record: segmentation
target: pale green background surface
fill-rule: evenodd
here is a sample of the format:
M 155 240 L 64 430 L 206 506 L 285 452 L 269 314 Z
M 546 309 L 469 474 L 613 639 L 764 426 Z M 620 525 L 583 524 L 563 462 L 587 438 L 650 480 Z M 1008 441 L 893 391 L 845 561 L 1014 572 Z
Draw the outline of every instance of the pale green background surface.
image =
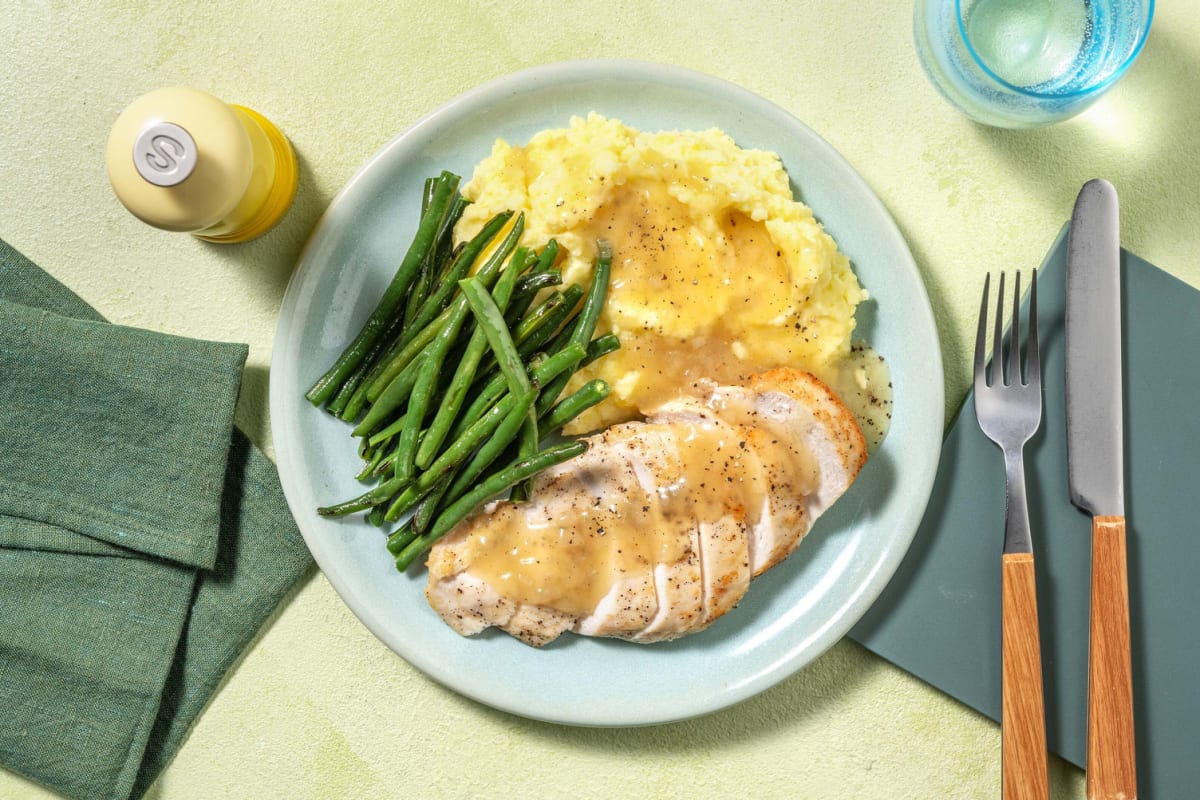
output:
M 1076 191 L 1089 177 L 1108 177 L 1121 192 L 1124 246 L 1195 286 L 1200 286 L 1200 2 L 1161 2 L 1147 47 L 1124 81 L 1085 116 L 1049 129 L 1025 133 L 984 129 L 960 117 L 927 85 L 912 50 L 910 4 L 825 2 L 519 3 L 239 3 L 226 0 L 191 4 L 17 2 L 0 13 L 0 236 L 48 270 L 113 321 L 187 336 L 250 342 L 251 352 L 237 420 L 270 453 L 266 371 L 276 315 L 292 267 L 312 225 L 336 192 L 369 156 L 414 121 L 469 87 L 528 65 L 579 58 L 618 57 L 673 63 L 735 82 L 790 110 L 840 151 L 875 190 L 899 224 L 923 273 L 942 337 L 948 418 L 965 395 L 979 287 L 984 271 L 1037 265 L 1068 216 Z M 316 572 L 301 584 L 235 669 L 149 797 L 164 800 L 224 798 L 622 798 L 626 797 L 951 798 L 999 797 L 999 727 L 847 640 L 780 686 L 737 707 L 694 721 L 632 731 L 563 728 L 491 711 L 435 685 L 381 645 L 350 613 Z M 102 167 L 108 129 L 124 105 L 146 90 L 188 84 L 264 113 L 289 136 L 300 156 L 301 187 L 295 208 L 278 229 L 246 246 L 219 246 L 149 228 L 130 216 L 113 197 Z M 1051 777 L 1054 800 L 1084 797 L 1082 773 L 1055 760 Z M 52 795 L 0 770 L 0 797 L 28 800 Z

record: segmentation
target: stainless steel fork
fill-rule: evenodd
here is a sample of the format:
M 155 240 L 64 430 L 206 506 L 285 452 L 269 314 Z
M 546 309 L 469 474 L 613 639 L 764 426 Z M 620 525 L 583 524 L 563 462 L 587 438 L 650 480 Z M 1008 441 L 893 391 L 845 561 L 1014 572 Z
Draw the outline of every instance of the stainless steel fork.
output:
M 1002 777 L 1004 800 L 1048 800 L 1048 787 L 1042 677 L 1033 549 L 1025 487 L 1023 447 L 1041 425 L 1042 397 L 1037 327 L 1036 269 L 1031 280 L 1027 342 L 1025 346 L 1025 374 L 1022 378 L 1020 335 L 1020 272 L 1015 276 L 1007 365 L 1005 370 L 1002 329 L 1004 302 L 1004 274 L 999 277 L 990 369 L 986 363 L 989 278 L 985 279 L 974 358 L 974 400 L 977 418 L 983 432 L 1003 450 L 1007 483 L 1004 544 L 1002 558 Z

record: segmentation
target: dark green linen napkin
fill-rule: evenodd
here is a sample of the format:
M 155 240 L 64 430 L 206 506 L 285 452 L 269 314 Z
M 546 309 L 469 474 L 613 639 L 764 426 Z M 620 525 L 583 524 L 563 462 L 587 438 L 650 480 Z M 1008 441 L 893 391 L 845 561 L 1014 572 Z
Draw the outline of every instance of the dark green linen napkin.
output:
M 0 765 L 73 798 L 140 798 L 172 757 L 228 670 L 312 561 L 289 512 L 274 465 L 232 423 L 246 352 L 245 345 L 200 341 L 107 324 L 89 305 L 0 240 Z

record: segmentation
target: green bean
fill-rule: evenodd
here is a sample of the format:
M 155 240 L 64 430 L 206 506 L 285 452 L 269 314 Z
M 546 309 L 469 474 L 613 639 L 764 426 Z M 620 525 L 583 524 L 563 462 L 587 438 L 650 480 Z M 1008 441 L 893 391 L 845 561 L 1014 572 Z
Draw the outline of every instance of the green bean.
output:
M 380 461 L 376 467 L 372 471 L 372 476 L 376 477 L 380 477 L 392 471 L 394 477 L 394 471 L 392 467 L 397 457 L 397 451 L 393 447 Z
M 387 323 L 405 296 L 428 250 L 432 245 L 443 217 L 450 207 L 452 197 L 456 192 L 460 178 L 444 171 L 427 213 L 421 220 L 412 244 L 376 307 L 358 334 L 329 369 L 309 390 L 305 396 L 314 405 L 321 406 L 340 389 L 343 382 L 364 359 L 368 350 L 382 334 Z
M 519 395 L 531 389 L 529 376 L 519 355 L 511 333 L 505 324 L 502 313 L 491 296 L 477 278 L 467 278 L 458 283 L 479 326 L 484 332 L 512 394 Z
M 581 315 L 582 324 L 576 328 L 575 342 L 586 344 L 592 337 L 607 296 L 611 275 L 613 253 L 611 245 L 607 240 L 601 239 L 598 243 L 598 252 L 588 293 Z
M 581 287 L 571 284 L 558 291 L 551 294 L 524 316 L 512 329 L 512 335 L 515 342 L 520 345 L 537 332 L 545 328 L 548 320 L 560 324 L 574 309 L 584 292 Z M 551 329 L 552 334 L 557 327 L 556 323 Z
M 521 429 L 518 441 L 518 456 L 522 459 L 531 457 L 538 452 L 540 445 L 540 437 L 538 423 L 538 417 L 535 407 L 531 407 L 526 420 Z M 512 494 L 514 499 L 523 501 L 528 499 L 529 485 L 529 479 L 513 487 Z
M 608 333 L 591 341 L 584 356 L 571 372 L 567 370 L 543 385 L 536 405 L 536 409 L 539 419 L 545 416 L 550 411 L 558 397 L 565 388 L 573 375 L 574 370 L 581 369 L 601 357 L 617 350 L 620 346 L 619 338 L 614 334 Z
M 575 441 L 546 448 L 530 458 L 521 460 L 495 473 L 458 499 L 441 512 L 429 530 L 410 541 L 396 557 L 397 570 L 406 570 L 420 554 L 467 517 L 478 506 L 489 498 L 550 467 L 575 457 L 586 451 L 588 445 L 583 441 Z
M 363 441 L 369 443 L 372 447 L 386 442 L 398 434 L 402 428 L 404 423 L 404 419 L 402 415 L 383 429 L 364 438 Z
M 520 239 L 524 228 L 524 215 L 518 215 L 501 244 L 494 250 L 482 264 L 475 264 L 491 242 L 509 223 L 513 216 L 512 212 L 501 212 L 488 221 L 476 236 L 471 239 L 436 288 L 421 306 L 411 324 L 415 326 L 422 327 L 439 314 L 452 299 L 457 291 L 457 282 L 473 273 L 477 275 L 498 273 L 499 268 Z
M 421 533 L 428 527 L 430 515 L 435 513 L 449 486 L 449 479 L 419 489 L 411 485 L 398 495 L 392 506 L 388 508 L 384 516 L 385 521 L 397 519 L 409 510 L 413 511 L 409 521 L 413 530 L 417 533 Z
M 544 289 L 551 288 L 561 285 L 562 281 L 561 271 L 553 270 L 542 272 L 531 272 L 520 279 L 517 283 L 513 293 L 513 300 L 523 299 L 527 297 L 531 299 Z M 506 312 L 506 320 L 509 318 Z
M 366 376 L 354 393 L 342 414 L 342 419 L 349 421 L 356 419 L 368 402 L 375 403 L 378 399 L 379 395 L 421 352 L 433 339 L 449 317 L 451 309 L 445 309 L 438 317 L 414 336 L 403 348 L 393 347 Z M 376 381 L 381 382 L 381 390 L 372 397 L 369 391 Z
M 434 273 L 435 282 L 439 283 L 444 280 L 446 271 L 451 267 L 451 261 L 447 258 L 441 256 L 443 252 L 453 252 L 454 229 L 470 202 L 463 197 L 460 193 L 456 193 L 439 232 L 435 244 L 437 257 L 434 263 L 441 266 L 440 270 Z
M 373 455 L 371 459 L 366 463 L 360 473 L 356 476 L 356 480 L 362 481 L 366 479 L 375 472 L 385 457 L 385 453 L 383 448 L 379 448 Z
M 358 448 L 358 454 L 361 460 L 367 461 L 371 459 L 376 449 L 376 445 L 368 440 L 366 439 L 361 439 Z
M 395 521 L 422 501 L 432 490 L 432 486 L 419 487 L 415 484 L 411 484 L 397 494 L 391 504 L 387 509 L 384 515 L 385 521 Z
M 519 407 L 525 401 L 518 402 L 518 396 L 509 394 L 502 398 L 459 437 L 452 442 L 421 475 L 417 483 L 427 487 L 463 461 L 480 445 L 500 428 L 504 420 L 515 407 Z
M 531 408 L 521 427 L 517 442 L 517 452 L 520 459 L 530 458 L 538 452 L 540 445 L 540 434 L 537 415 L 535 409 Z M 515 485 L 512 490 L 511 496 L 514 501 L 525 501 L 529 499 L 530 485 L 530 478 Z
M 535 274 L 550 270 L 557 258 L 559 250 L 559 243 L 554 239 L 549 239 L 543 247 L 539 255 L 538 260 L 532 268 L 530 273 Z
M 535 412 L 539 419 L 548 414 L 574 374 L 574 368 L 561 374 L 541 388 L 538 400 L 535 406 Z
M 502 431 L 506 433 L 511 429 L 513 437 L 520 431 L 518 452 L 522 458 L 532 457 L 538 450 L 537 418 L 534 408 L 536 394 L 516 345 L 504 320 L 502 311 L 490 296 L 476 283 L 468 279 L 460 284 L 480 327 L 485 334 L 512 395 L 523 398 L 527 393 L 529 401 L 522 418 L 506 418 L 488 446 L 481 449 L 458 477 L 455 482 L 472 482 L 503 450 L 511 440 L 511 436 L 499 446 L 494 446 Z
M 515 328 L 526 315 L 536 298 L 538 293 L 534 292 L 513 296 L 505 315 L 505 323 L 511 330 Z
M 366 412 L 354 429 L 364 465 L 357 478 L 379 477 L 380 482 L 357 497 L 317 510 L 328 517 L 366 510 L 368 522 L 377 525 L 411 514 L 388 538 L 387 546 L 402 570 L 487 498 L 509 488 L 511 499 L 521 498 L 536 473 L 585 451 L 586 443 L 572 442 L 542 449 L 539 441 L 606 397 L 610 388 L 597 379 L 555 403 L 577 368 L 615 349 L 620 344 L 612 333 L 590 342 L 611 280 L 611 248 L 602 240 L 591 286 L 568 285 L 529 309 L 544 290 L 561 284 L 562 274 L 554 269 L 559 244 L 552 239 L 537 256 L 516 245 L 523 233 L 524 215 L 499 214 L 449 260 L 439 255 L 467 201 L 455 192 L 450 206 L 442 211 L 432 244 L 426 243 L 424 261 L 410 277 L 410 293 L 402 313 L 394 314 L 334 392 L 320 402 L 351 421 Z M 444 177 L 426 185 L 422 224 L 434 209 Z M 512 221 L 507 233 L 493 248 L 488 245 Z M 441 390 L 443 399 L 435 410 L 433 397 Z
M 448 491 L 449 497 L 458 498 L 493 463 L 503 454 L 508 447 L 528 425 L 537 391 L 531 390 L 514 404 L 492 437 L 476 451 L 471 460 L 456 476 Z M 530 457 L 535 453 L 525 453 L 521 448 L 520 457 L 525 458 Z
M 386 546 L 390 553 L 394 556 L 398 555 L 404 548 L 416 538 L 418 534 L 414 529 L 414 521 L 410 518 L 388 536 Z
M 332 399 L 326 405 L 326 409 L 335 416 L 341 418 L 344 410 L 361 384 L 366 372 L 365 366 L 371 362 L 369 356 L 356 367 L 354 372 L 348 376 Z
M 397 476 L 411 477 L 416 465 L 415 460 L 419 446 L 418 438 L 441 378 L 446 355 L 457 340 L 470 310 L 468 299 L 464 296 L 453 301 L 451 315 L 438 335 L 429 346 L 430 350 L 420 368 L 409 399 L 405 423 L 400 432 L 397 445 L 397 456 L 394 466 Z M 509 234 L 479 268 L 475 276 L 467 279 L 492 302 L 488 290 L 500 273 L 501 266 L 517 246 L 523 227 L 523 215 L 518 215 Z M 524 267 L 523 258 L 517 267 Z
M 606 299 L 611 276 L 612 249 L 607 240 L 600 239 L 598 243 L 598 253 L 589 287 L 580 312 L 554 339 L 548 348 L 552 351 L 559 349 L 569 341 L 587 344 L 593 335 Z
M 555 352 L 569 342 L 588 343 L 594 332 L 607 295 L 607 291 L 611 277 L 611 266 L 612 252 L 611 247 L 605 239 L 598 242 L 598 253 L 591 282 L 581 310 L 550 342 L 546 349 L 551 352 Z M 539 417 L 545 414 L 561 393 L 571 377 L 567 375 L 559 378 L 553 384 L 545 386 L 539 399 L 537 412 Z
M 603 380 L 593 380 L 557 405 L 554 403 L 570 381 L 573 371 L 620 347 L 619 338 L 610 333 L 589 343 L 585 357 L 571 369 L 556 377 L 543 387 L 535 408 L 535 414 L 539 421 L 539 436 L 546 436 L 559 430 L 582 413 L 605 399 L 611 390 Z M 611 272 L 611 249 L 606 241 L 601 240 L 599 256 L 591 285 L 582 310 L 564 331 L 568 343 L 577 345 L 587 342 L 595 328 L 606 295 Z M 527 500 L 531 484 L 528 480 L 513 488 L 515 499 Z M 561 342 L 557 337 L 549 347 L 554 348 L 560 346 Z
M 532 305 L 538 294 L 535 290 L 533 293 L 523 293 L 514 297 L 512 304 L 504 315 L 504 321 L 511 327 L 516 327 Z M 551 239 L 542 250 L 537 262 L 529 272 L 529 276 L 537 276 L 545 272 L 556 271 L 560 277 L 563 273 L 550 269 L 554 264 L 554 259 L 558 253 L 558 242 Z
M 531 295 L 511 304 L 505 316 L 505 325 L 515 334 L 524 325 L 523 335 L 527 338 L 531 329 L 548 314 L 563 303 L 562 291 L 549 294 L 532 310 L 528 310 L 535 296 Z
M 461 263 L 453 267 L 435 293 L 428 298 L 412 323 L 414 327 L 421 326 L 418 331 L 406 332 L 405 336 L 415 340 L 427 335 L 427 326 L 433 313 L 445 314 L 446 310 L 442 308 L 452 297 L 457 288 L 457 281 L 465 275 L 486 244 L 504 224 L 496 225 L 497 221 L 507 222 L 505 215 L 501 214 L 493 218 L 473 240 L 469 253 L 466 248 L 460 256 Z M 516 245 L 524 226 L 523 215 L 518 215 L 509 233 L 502 242 L 476 271 L 476 275 L 489 284 L 493 281 L 503 261 Z M 384 367 L 366 390 L 366 399 L 373 403 L 399 370 L 403 368 L 403 355 L 409 352 L 407 347 Z
M 364 510 L 386 502 L 405 487 L 406 482 L 395 478 L 376 486 L 355 498 L 330 506 L 317 508 L 317 513 L 323 516 L 340 516 Z
M 536 263 L 531 269 L 528 276 L 530 283 L 523 287 L 519 286 L 505 315 L 505 319 L 510 328 L 516 327 L 536 298 L 540 288 L 549 288 L 540 285 L 541 281 L 547 281 L 549 285 L 561 285 L 561 271 L 552 269 L 557 256 L 559 247 L 556 240 L 550 239 L 542 250 Z M 543 275 L 556 277 L 541 278 Z
M 516 324 L 528 309 L 540 289 L 561 284 L 561 271 L 552 269 L 560 247 L 555 239 L 550 239 L 543 248 L 536 262 L 514 292 L 512 304 L 514 315 L 511 319 L 510 328 Z M 509 313 L 506 311 L 506 321 L 510 320 Z
M 583 294 L 582 289 L 576 286 L 571 286 L 560 292 L 551 295 L 518 322 L 511 325 L 505 319 L 505 324 L 512 332 L 513 341 L 518 347 L 518 353 L 524 358 L 529 358 L 539 350 L 549 353 L 556 352 L 547 348 L 540 348 L 548 333 L 552 333 L 570 313 L 571 309 Z M 496 365 L 494 353 L 488 355 L 479 370 L 480 374 L 490 377 Z
M 555 296 L 561 298 L 560 302 L 535 321 L 531 319 L 522 321 L 513 334 L 513 338 L 517 345 L 519 354 L 524 357 L 543 348 L 553 337 L 560 327 L 576 314 L 579 302 L 585 291 L 579 286 L 573 284 L 568 286 Z
M 372 433 L 380 423 L 410 399 L 411 395 L 415 390 L 419 372 L 413 374 L 412 369 L 421 369 L 416 364 L 419 357 L 432 347 L 453 316 L 465 313 L 465 299 L 459 298 L 456 302 L 442 312 L 434 322 L 422 329 L 404 350 L 395 356 L 391 363 L 378 376 L 376 385 L 391 378 L 377 393 L 373 387 L 366 392 L 366 396 L 373 404 L 366 416 L 352 432 L 357 436 Z M 481 281 L 484 286 L 489 286 L 498 277 L 498 267 L 516 245 L 517 237 L 510 235 L 489 257 L 473 279 Z M 518 217 L 512 231 L 519 232 L 523 224 L 522 218 Z M 446 355 L 443 351 L 438 362 L 438 370 Z M 449 347 L 455 342 L 452 338 L 445 346 Z M 425 343 L 418 352 L 417 345 L 421 342 Z
M 423 217 L 427 213 L 429 206 L 433 201 L 435 193 L 437 178 L 429 177 L 424 182 L 421 207 L 421 215 Z
M 465 241 L 454 245 L 454 225 L 448 225 L 438 241 L 438 261 L 440 268 L 433 277 L 433 285 L 441 285 L 449 280 L 450 272 L 455 267 L 455 259 L 460 251 L 469 244 Z M 450 212 L 456 223 L 462 216 L 462 212 L 471 204 L 469 200 L 463 199 L 462 194 L 455 194 L 454 205 L 450 205 Z
M 406 300 L 402 320 L 409 320 L 414 318 L 421 305 L 428 296 L 433 284 L 435 267 L 434 260 L 436 258 L 435 251 L 431 250 L 430 256 L 423 261 L 417 276 Z
M 449 210 L 443 219 L 433 245 L 429 250 L 407 299 L 403 320 L 413 320 L 439 279 L 453 264 L 452 257 L 445 257 L 443 253 L 453 253 L 454 249 L 452 243 L 453 230 L 468 203 L 461 195 L 456 193 L 453 199 Z
M 477 392 L 476 398 L 463 414 L 450 435 L 454 437 L 460 435 L 462 431 L 476 420 L 504 394 L 507 381 L 502 374 L 496 374 Z M 541 385 L 554 379 L 579 361 L 579 352 L 584 352 L 582 347 L 573 345 L 532 365 L 529 374 L 532 382 Z
M 434 488 L 438 481 L 475 452 L 465 471 L 456 477 L 469 483 L 514 440 L 519 426 L 532 408 L 536 392 L 531 389 L 522 396 L 507 395 L 452 445 L 396 499 L 386 515 L 389 520 L 394 520 L 410 509 L 430 491 Z
M 543 435 L 547 435 L 558 430 L 586 410 L 594 406 L 606 398 L 610 391 L 610 386 L 602 379 L 593 379 L 557 404 L 540 422 L 540 429 Z
M 414 343 L 421 338 L 431 340 L 441 328 L 449 311 L 446 306 L 456 286 L 455 281 L 469 271 L 475 259 L 504 223 L 503 215 L 496 215 L 472 241 L 459 248 L 450 268 L 452 280 L 442 284 L 421 306 L 414 318 L 407 320 L 404 330 L 366 385 L 359 403 L 374 402 L 386 387 L 414 356 Z
M 620 348 L 620 341 L 616 334 L 608 333 L 589 341 L 583 360 L 582 359 L 580 366 L 587 366 L 605 355 L 614 352 Z
M 609 241 L 601 239 L 598 243 L 598 252 L 590 285 L 580 311 L 550 344 L 551 352 L 564 345 L 560 337 L 566 336 L 566 343 L 587 344 L 593 335 L 605 302 L 611 275 L 612 249 Z M 592 381 L 551 410 L 552 405 L 570 380 L 570 373 L 565 373 L 545 388 L 533 413 L 534 420 L 538 420 L 547 414 L 544 431 L 555 431 L 607 397 L 610 388 L 604 381 Z M 539 436 L 543 434 L 536 422 L 532 427 L 525 429 L 521 442 L 520 456 L 524 457 L 537 450 Z M 530 478 L 513 487 L 512 498 L 527 501 L 531 487 Z M 551 337 L 541 334 L 532 337 L 526 345 L 534 349 L 541 344 L 538 340 Z M 541 330 L 554 330 L 548 325 Z
M 397 313 L 389 321 L 387 329 L 371 346 L 362 361 L 346 379 L 338 391 L 327 404 L 327 410 L 334 415 L 345 420 L 353 419 L 357 414 L 348 417 L 345 411 L 381 356 L 388 348 L 403 326 L 403 314 Z
M 508 379 L 503 372 L 494 375 L 475 392 L 475 399 L 463 414 L 455 429 L 456 433 L 476 419 L 503 393 Z M 569 357 L 557 354 L 547 358 L 544 363 L 532 363 L 533 374 L 531 376 L 536 384 L 541 385 L 555 378 L 566 369 L 570 369 L 576 362 L 577 351 L 583 348 L 572 348 L 569 352 Z
M 451 201 L 451 205 L 439 229 L 435 245 L 435 258 L 430 261 L 436 266 L 442 266 L 440 271 L 435 270 L 434 275 L 435 279 L 440 279 L 445 269 L 449 268 L 449 263 L 439 255 L 453 242 L 454 229 L 466 208 L 471 203 L 460 194 L 456 193 Z
M 399 477 L 409 478 L 413 475 L 419 436 L 428 410 L 435 392 L 446 354 L 457 337 L 469 313 L 468 304 L 460 300 L 452 306 L 454 310 L 438 337 L 431 343 L 428 355 L 423 360 L 409 398 L 404 423 L 397 440 L 397 457 L 394 464 L 395 474 Z
M 445 393 L 441 404 L 416 456 L 416 465 L 424 469 L 431 463 L 438 453 L 460 409 L 488 346 L 488 341 L 483 329 L 477 326 L 474 330 Z M 533 261 L 533 254 L 524 248 L 518 248 L 514 253 L 509 265 L 499 278 L 493 291 L 493 297 L 498 308 L 502 311 L 508 304 L 520 274 Z
M 576 314 L 560 327 L 557 333 L 552 336 L 542 349 L 546 352 L 556 352 L 561 349 L 572 340 L 574 332 L 580 321 L 580 315 Z
M 423 364 L 433 346 L 432 340 L 404 369 L 400 371 L 371 406 L 364 417 L 351 432 L 355 437 L 367 436 L 372 433 L 389 417 L 408 402 Z
M 450 486 L 452 476 L 447 476 L 446 480 L 441 481 L 416 507 L 412 516 L 412 529 L 419 534 L 425 532 L 435 520 L 444 498 Z
M 403 328 L 404 317 L 398 313 L 394 318 L 387 332 L 373 345 L 371 350 L 328 405 L 328 410 L 343 421 L 352 422 L 362 413 L 363 402 L 360 398 L 365 395 L 367 383 L 376 371 L 380 361 L 389 350 Z

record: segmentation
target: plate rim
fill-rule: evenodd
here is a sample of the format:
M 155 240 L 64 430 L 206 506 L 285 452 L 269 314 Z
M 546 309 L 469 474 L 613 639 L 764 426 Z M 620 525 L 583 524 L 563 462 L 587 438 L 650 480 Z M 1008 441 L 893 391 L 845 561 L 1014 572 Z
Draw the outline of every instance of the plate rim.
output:
M 270 363 L 269 410 L 272 421 L 272 437 L 284 493 L 307 546 L 334 590 L 359 621 L 388 648 L 438 684 L 491 707 L 528 718 L 563 724 L 610 727 L 660 724 L 692 718 L 735 705 L 775 685 L 812 662 L 843 638 L 879 597 L 908 552 L 929 501 L 939 461 L 944 424 L 944 376 L 939 338 L 925 284 L 907 243 L 887 208 L 854 167 L 828 142 L 787 109 L 739 85 L 705 73 L 674 65 L 627 59 L 590 59 L 547 63 L 506 74 L 473 87 L 428 112 L 385 143 L 360 166 L 328 203 L 302 248 L 280 306 Z M 294 453 L 284 425 L 274 421 L 287 419 L 286 401 L 278 380 L 292 327 L 287 310 L 295 304 L 309 255 L 338 223 L 340 206 L 348 205 L 357 184 L 393 152 L 444 118 L 485 99 L 593 79 L 644 81 L 691 90 L 709 88 L 764 118 L 780 118 L 803 132 L 820 151 L 819 160 L 833 164 L 854 182 L 890 241 L 888 250 L 905 256 L 890 269 L 904 268 L 923 301 L 918 309 L 909 309 L 935 345 L 927 366 L 937 379 L 932 386 L 930 432 L 937 432 L 931 458 L 915 481 L 920 500 L 908 504 L 902 534 L 863 582 L 862 590 L 852 600 L 857 612 L 839 616 L 802 660 L 788 659 L 735 688 L 671 714 L 646 715 L 608 708 L 605 713 L 535 713 L 437 673 L 419 653 L 401 652 L 389 631 L 377 625 L 365 605 L 362 587 L 337 585 L 323 561 L 320 544 L 302 520 L 313 511 L 299 507 L 290 466 Z

